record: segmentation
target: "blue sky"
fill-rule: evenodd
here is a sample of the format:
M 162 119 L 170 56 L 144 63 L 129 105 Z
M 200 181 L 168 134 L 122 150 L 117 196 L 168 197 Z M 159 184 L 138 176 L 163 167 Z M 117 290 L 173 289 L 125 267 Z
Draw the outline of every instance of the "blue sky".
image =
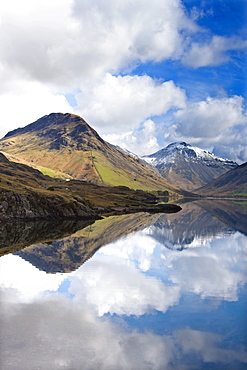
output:
M 28 124 L 46 114 L 59 111 L 79 114 L 107 140 L 141 155 L 150 154 L 175 141 L 184 141 L 211 151 L 220 156 L 232 159 L 240 163 L 247 161 L 246 68 L 246 56 L 247 40 L 246 29 L 247 1 L 229 0 L 205 1 L 183 0 L 109 0 L 105 2 L 98 0 L 87 1 L 83 0 L 24 0 L 20 3 L 16 0 L 10 0 L 0 5 L 0 73 L 1 77 L 0 102 L 2 117 L 0 132 L 1 137 L 11 130 Z

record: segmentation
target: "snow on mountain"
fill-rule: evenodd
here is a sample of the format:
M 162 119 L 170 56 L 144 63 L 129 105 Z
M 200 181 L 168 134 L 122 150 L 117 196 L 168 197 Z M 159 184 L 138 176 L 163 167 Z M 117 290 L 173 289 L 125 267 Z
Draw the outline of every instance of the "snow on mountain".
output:
M 183 155 L 185 160 L 188 159 L 195 161 L 218 161 L 223 163 L 227 163 L 237 165 L 236 163 L 229 160 L 218 157 L 212 153 L 208 151 L 199 148 L 191 145 L 184 142 L 175 142 L 162 149 L 157 152 L 147 156 L 142 156 L 142 159 L 155 166 L 162 163 L 167 164 L 174 163 L 177 155 Z
M 153 154 L 142 157 L 145 161 L 155 167 L 162 176 L 184 189 L 191 191 L 205 185 L 226 172 L 238 166 L 238 164 L 228 159 L 221 158 L 207 151 L 183 142 L 175 142 Z

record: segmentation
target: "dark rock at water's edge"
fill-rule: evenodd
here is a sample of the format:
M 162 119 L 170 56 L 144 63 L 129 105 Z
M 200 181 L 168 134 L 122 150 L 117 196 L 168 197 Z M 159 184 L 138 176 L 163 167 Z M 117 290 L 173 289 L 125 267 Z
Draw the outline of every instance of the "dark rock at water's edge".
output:
M 68 202 L 61 197 L 56 196 L 52 197 L 48 197 L 42 196 L 36 192 L 30 192 L 26 194 L 19 194 L 12 191 L 2 191 L 0 195 L 0 221 L 22 220 L 49 219 L 53 219 L 86 218 L 97 218 L 97 214 L 82 198 L 76 202 Z

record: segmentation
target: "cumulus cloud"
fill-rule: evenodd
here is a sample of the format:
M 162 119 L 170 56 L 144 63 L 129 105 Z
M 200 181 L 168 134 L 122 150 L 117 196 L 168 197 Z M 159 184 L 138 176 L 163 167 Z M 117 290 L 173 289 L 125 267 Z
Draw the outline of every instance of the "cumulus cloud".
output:
M 159 150 L 160 148 L 157 138 L 155 123 L 150 119 L 142 123 L 138 129 L 118 134 L 117 133 L 102 135 L 103 139 L 104 139 L 112 144 L 116 145 L 124 149 L 126 149 L 140 156 L 146 154 L 150 154 Z
M 76 96 L 79 108 L 83 116 L 96 127 L 107 133 L 126 131 L 126 128 L 131 129 L 139 127 L 140 123 L 152 116 L 163 114 L 173 108 L 181 108 L 185 107 L 185 101 L 186 97 L 184 91 L 178 87 L 171 81 L 162 82 L 157 81 L 146 75 L 142 76 L 132 76 L 128 75 L 124 76 L 114 76 L 108 73 L 97 84 L 90 87 Z
M 159 83 L 145 76 L 114 77 L 110 73 L 118 73 L 120 68 L 130 70 L 138 63 L 148 61 L 160 61 L 169 58 L 176 58 L 181 54 L 183 47 L 184 31 L 193 32 L 198 28 L 186 16 L 180 0 L 156 0 L 152 5 L 147 0 L 141 1 L 122 0 L 103 2 L 98 0 L 90 1 L 65 0 L 59 1 L 38 0 L 34 1 L 24 0 L 21 4 L 16 0 L 11 0 L 0 4 L 0 29 L 2 36 L 0 48 L 1 102 L 2 110 L 1 137 L 9 130 L 29 123 L 45 114 L 57 111 L 74 113 L 74 110 L 66 100 L 64 94 L 73 94 L 80 89 L 82 94 L 77 94 L 78 104 L 77 113 L 84 116 L 89 122 L 105 129 L 107 133 L 120 130 L 123 132 L 137 126 L 152 115 L 159 114 L 171 106 L 181 106 L 184 94 L 171 82 Z M 15 114 L 10 104 L 15 107 Z
M 17 80 L 9 85 L 8 90 L 0 95 L 1 116 L 2 116 L 0 131 L 0 139 L 8 132 L 19 127 L 23 127 L 45 115 L 49 114 L 52 112 L 60 112 L 65 113 L 69 112 L 73 113 L 73 109 L 63 95 L 57 93 L 52 89 L 43 84 L 33 81 Z
M 1 4 L 1 32 L 4 36 L 1 41 L 0 53 L 3 63 L 21 71 L 31 78 L 42 81 L 69 86 L 83 77 L 96 77 L 107 71 L 116 70 L 137 61 L 145 62 L 149 60 L 160 61 L 171 57 L 176 58 L 182 51 L 183 34 L 182 30 L 194 31 L 198 28 L 186 16 L 179 0 L 156 0 L 152 4 L 147 0 L 143 1 L 139 0 L 133 2 L 129 0 L 123 0 L 103 2 L 99 0 L 90 1 L 66 0 L 59 1 L 37 0 L 33 2 L 29 0 L 24 0 L 21 4 L 16 0 L 11 0 Z
M 27 124 L 46 114 L 57 111 L 76 113 L 82 116 L 102 134 L 109 135 L 108 140 L 117 144 L 121 143 L 134 152 L 139 148 L 139 154 L 148 154 L 159 149 L 156 138 L 158 136 L 150 119 L 165 114 L 171 109 L 185 109 L 185 92 L 171 81 L 157 81 L 147 76 L 122 76 L 117 74 L 127 74 L 139 64 L 149 62 L 153 63 L 168 60 L 178 60 L 195 68 L 225 63 L 229 59 L 228 50 L 242 50 L 246 43 L 238 37 L 209 36 L 207 43 L 193 43 L 193 37 L 201 30 L 194 22 L 198 17 L 193 10 L 189 18 L 181 0 L 155 0 L 151 3 L 147 0 L 120 0 L 103 2 L 99 0 L 53 0 L 20 1 L 11 0 L 0 3 L 0 31 L 3 36 L 0 45 L 0 72 L 1 84 L 0 88 L 1 120 L 0 137 L 10 130 Z M 197 134 L 186 132 L 191 131 L 189 121 L 187 130 L 184 124 L 169 128 L 168 144 L 179 136 L 191 139 L 193 144 L 197 142 L 207 148 L 212 137 L 208 137 L 207 143 L 200 141 Z M 195 107 L 183 110 L 183 114 L 175 119 L 191 118 L 189 109 L 196 111 Z M 246 158 L 246 148 L 241 144 L 237 157 Z M 66 99 L 66 94 L 71 95 L 78 106 L 72 107 Z M 206 104 L 212 112 L 212 105 Z M 227 131 L 229 137 L 233 132 Z M 221 137 L 216 135 L 219 143 Z
M 215 66 L 220 65 L 229 61 L 231 57 L 226 52 L 230 50 L 241 50 L 247 48 L 247 41 L 244 40 L 238 37 L 234 37 L 228 38 L 220 36 L 215 36 L 208 42 L 203 44 L 199 43 L 192 43 L 189 50 L 183 58 L 184 63 L 195 68 L 203 67 L 208 66 Z
M 224 134 L 225 130 L 235 126 L 238 126 L 247 123 L 247 117 L 243 108 L 243 98 L 239 96 L 232 96 L 234 97 L 217 99 L 218 98 L 208 98 L 204 101 L 197 102 L 189 104 L 186 109 L 175 112 L 174 116 L 178 125 L 178 129 L 183 135 L 196 137 L 209 138 L 216 138 Z
M 208 97 L 206 100 L 197 102 L 187 102 L 187 107 L 174 113 L 174 119 L 168 130 L 164 135 L 164 144 L 167 145 L 172 142 L 177 141 L 184 141 L 212 151 L 219 156 L 242 162 L 247 160 L 246 151 L 246 143 L 247 115 L 244 106 L 244 99 L 240 96 L 231 96 L 233 97 L 214 98 Z

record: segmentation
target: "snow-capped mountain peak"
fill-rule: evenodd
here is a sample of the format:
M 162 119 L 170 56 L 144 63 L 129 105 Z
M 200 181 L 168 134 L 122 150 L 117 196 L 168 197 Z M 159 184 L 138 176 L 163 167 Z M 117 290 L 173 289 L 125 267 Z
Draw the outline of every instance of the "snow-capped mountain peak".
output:
M 234 163 L 234 165 L 238 165 L 236 163 L 229 160 L 218 157 L 210 152 L 191 145 L 184 142 L 175 142 L 170 144 L 165 148 L 162 149 L 157 152 L 147 156 L 141 157 L 146 161 L 155 165 L 163 163 L 174 163 L 176 156 L 181 155 L 183 156 L 185 160 L 188 159 L 195 161 L 199 160 L 200 161 L 208 161 L 212 160 L 221 162 L 230 163 Z
M 155 153 L 142 157 L 144 160 L 156 168 L 162 176 L 183 188 L 190 191 L 205 185 L 222 174 L 238 166 L 238 164 L 228 159 L 224 159 L 217 156 L 210 152 L 191 145 L 184 142 L 175 142 Z

